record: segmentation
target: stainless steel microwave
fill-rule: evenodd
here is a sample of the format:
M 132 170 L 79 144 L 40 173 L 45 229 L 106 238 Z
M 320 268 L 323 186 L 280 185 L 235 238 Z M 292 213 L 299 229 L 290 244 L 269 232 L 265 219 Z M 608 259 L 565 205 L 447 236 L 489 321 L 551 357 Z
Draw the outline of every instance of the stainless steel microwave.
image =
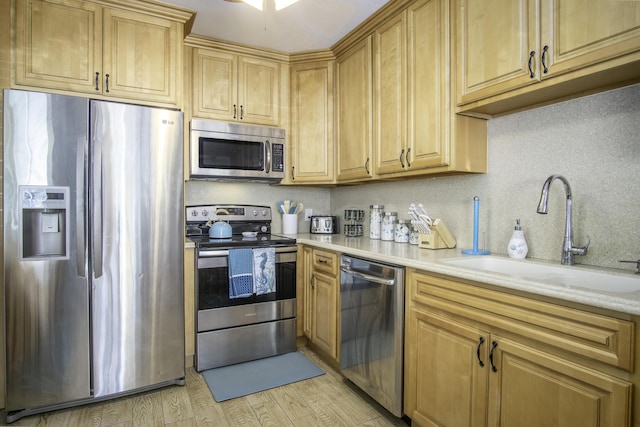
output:
M 278 182 L 285 177 L 285 129 L 194 119 L 191 121 L 190 140 L 190 179 L 229 180 L 242 180 L 258 182 Z

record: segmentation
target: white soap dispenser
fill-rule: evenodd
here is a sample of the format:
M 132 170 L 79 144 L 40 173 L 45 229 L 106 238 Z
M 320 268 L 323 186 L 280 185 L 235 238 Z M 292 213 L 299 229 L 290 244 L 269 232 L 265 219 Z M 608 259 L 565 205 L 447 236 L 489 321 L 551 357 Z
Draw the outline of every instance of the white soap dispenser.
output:
M 508 244 L 508 255 L 512 258 L 521 259 L 525 258 L 528 252 L 528 246 L 525 239 L 524 234 L 521 228 L 519 219 L 516 219 L 516 224 L 511 238 Z

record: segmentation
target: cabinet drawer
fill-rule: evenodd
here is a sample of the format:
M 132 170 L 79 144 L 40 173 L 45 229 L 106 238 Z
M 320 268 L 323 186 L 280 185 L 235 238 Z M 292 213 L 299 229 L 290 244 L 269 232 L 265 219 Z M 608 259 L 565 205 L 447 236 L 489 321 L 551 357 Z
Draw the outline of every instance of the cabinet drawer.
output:
M 339 266 L 338 262 L 338 257 L 337 253 L 315 249 L 313 251 L 313 260 L 312 258 L 313 269 L 317 271 L 322 271 L 329 274 L 333 276 L 337 275 Z
M 630 371 L 633 371 L 634 326 L 632 322 L 550 303 L 538 301 L 451 280 L 447 278 L 410 271 L 411 301 L 462 316 L 492 327 L 501 329 L 553 347 Z

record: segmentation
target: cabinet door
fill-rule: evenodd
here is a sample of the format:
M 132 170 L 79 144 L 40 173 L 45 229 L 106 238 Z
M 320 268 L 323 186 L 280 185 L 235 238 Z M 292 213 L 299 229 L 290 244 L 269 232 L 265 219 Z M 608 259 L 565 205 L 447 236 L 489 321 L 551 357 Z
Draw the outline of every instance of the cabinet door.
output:
M 247 57 L 239 58 L 238 95 L 239 120 L 258 124 L 278 126 L 280 114 L 279 87 L 280 65 L 276 62 Z
M 338 315 L 337 310 L 337 301 L 338 283 L 336 278 L 320 272 L 315 271 L 312 278 L 312 284 L 314 296 L 313 319 L 313 335 L 312 340 L 314 344 L 328 355 L 337 360 L 338 359 L 337 336 Z
M 450 0 L 422 0 L 410 6 L 408 13 L 409 34 L 408 39 L 408 82 L 409 92 L 408 145 L 409 155 L 407 160 L 411 171 L 450 164 L 450 145 L 463 142 L 453 139 L 448 130 L 451 114 L 451 69 L 449 65 L 451 60 L 449 47 L 451 43 Z
M 327 61 L 307 64 L 297 64 L 292 66 L 291 75 L 291 137 L 289 141 L 289 145 L 291 156 L 291 178 L 294 183 L 331 183 L 334 179 L 333 97 L 334 73 L 334 63 Z
M 574 427 L 605 426 L 628 426 L 630 421 L 631 396 L 632 384 L 582 366 L 562 358 L 539 351 L 511 340 L 493 336 L 491 340 L 497 343 L 494 359 L 497 371 L 491 373 L 490 380 L 489 408 L 488 421 L 489 425 L 497 425 L 527 427 L 552 426 Z
M 15 78 L 16 84 L 72 91 L 89 92 L 96 92 L 96 72 L 102 72 L 102 8 L 93 3 L 73 0 L 57 1 L 31 0 L 17 0 L 16 5 L 16 41 L 15 60 L 16 68 Z
M 238 66 L 237 55 L 205 49 L 195 48 L 193 52 L 192 72 L 193 84 L 193 117 L 217 119 L 228 121 L 234 120 L 234 113 L 237 118 L 237 84 Z
M 544 65 L 548 65 L 548 72 L 542 76 L 552 76 L 609 60 L 640 49 L 640 1 L 585 0 L 542 0 L 541 5 L 541 46 L 548 46 Z
M 414 421 L 423 426 L 486 426 L 486 407 L 488 375 L 488 334 L 480 329 L 442 317 L 411 308 L 408 315 L 406 338 L 407 350 L 405 372 L 405 413 Z
M 337 126 L 338 160 L 338 181 L 346 181 L 371 178 L 373 176 L 372 141 L 371 131 L 372 127 L 372 113 L 371 36 L 354 46 L 354 47 L 343 56 L 337 60 L 338 98 L 336 117 L 338 121 Z
M 126 98 L 175 104 L 177 101 L 178 59 L 181 54 L 178 22 L 129 11 L 114 9 L 104 9 L 103 46 L 104 51 L 103 70 L 103 91 L 105 95 L 126 97 Z
M 407 74 L 406 67 L 406 12 L 403 12 L 377 29 L 374 34 L 374 81 L 375 111 L 374 122 L 375 126 L 374 145 L 376 150 L 375 167 L 375 172 L 380 174 L 403 171 L 406 167 L 406 105 L 407 91 L 406 78 Z
M 457 0 L 458 4 L 457 16 L 458 84 L 458 105 L 501 93 L 539 81 L 539 71 L 534 69 L 536 56 L 540 54 L 537 44 L 537 32 L 536 0 Z M 532 66 L 534 79 L 530 74 L 528 59 L 533 51 Z

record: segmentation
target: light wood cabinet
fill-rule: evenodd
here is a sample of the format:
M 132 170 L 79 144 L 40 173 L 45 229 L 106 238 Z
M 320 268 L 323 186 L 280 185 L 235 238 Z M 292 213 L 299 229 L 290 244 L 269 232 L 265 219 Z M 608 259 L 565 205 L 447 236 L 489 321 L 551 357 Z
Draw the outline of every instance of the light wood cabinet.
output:
M 451 50 L 453 45 L 450 8 L 452 3 L 448 0 L 419 0 L 377 29 L 374 34 L 374 44 L 375 154 L 375 175 L 384 178 L 392 178 L 454 172 L 486 172 L 487 165 L 486 152 L 486 121 L 456 115 L 452 101 L 454 86 L 451 78 L 454 68 L 452 64 Z
M 124 98 L 165 105 L 175 106 L 179 104 L 181 77 L 182 38 L 184 23 L 192 15 L 178 10 L 163 10 L 160 5 L 153 5 L 148 11 L 109 7 L 86 1 L 66 0 L 17 0 L 16 8 L 15 84 L 29 86 L 84 93 L 94 96 Z
M 339 361 L 339 264 L 339 258 L 337 253 L 303 246 L 303 266 L 306 270 L 303 279 L 304 311 L 303 329 L 304 333 L 310 340 L 313 345 L 327 356 L 335 361 Z
M 458 61 L 459 65 L 457 104 L 465 111 L 494 114 L 596 89 L 638 78 L 640 62 L 640 4 L 633 2 L 598 0 L 479 0 L 457 0 Z
M 336 137 L 338 150 L 337 157 L 337 182 L 360 181 L 369 179 L 373 177 L 372 114 L 372 47 L 371 36 L 368 36 L 337 58 L 337 109 L 336 113 L 337 125 Z
M 193 365 L 195 353 L 195 315 L 196 311 L 195 304 L 195 272 L 196 268 L 195 259 L 195 248 L 185 248 L 184 253 L 184 293 L 185 337 L 185 366 L 189 367 Z
M 634 337 L 634 324 L 628 321 L 503 293 L 410 269 L 408 275 L 407 309 L 405 343 L 405 412 L 417 425 L 478 426 L 514 425 L 523 426 L 559 425 L 566 426 L 630 426 L 632 382 L 625 380 L 633 369 Z
M 290 182 L 296 184 L 324 184 L 333 183 L 335 178 L 334 155 L 334 128 L 333 124 L 334 104 L 334 71 L 335 61 L 331 60 L 313 62 L 297 63 L 292 64 L 290 77 L 291 85 L 291 117 L 289 145 L 290 159 Z
M 279 126 L 280 122 L 280 62 L 213 49 L 199 47 L 193 49 L 192 75 L 193 91 L 192 116 L 202 118 L 208 118 L 226 121 L 240 121 L 255 124 Z

